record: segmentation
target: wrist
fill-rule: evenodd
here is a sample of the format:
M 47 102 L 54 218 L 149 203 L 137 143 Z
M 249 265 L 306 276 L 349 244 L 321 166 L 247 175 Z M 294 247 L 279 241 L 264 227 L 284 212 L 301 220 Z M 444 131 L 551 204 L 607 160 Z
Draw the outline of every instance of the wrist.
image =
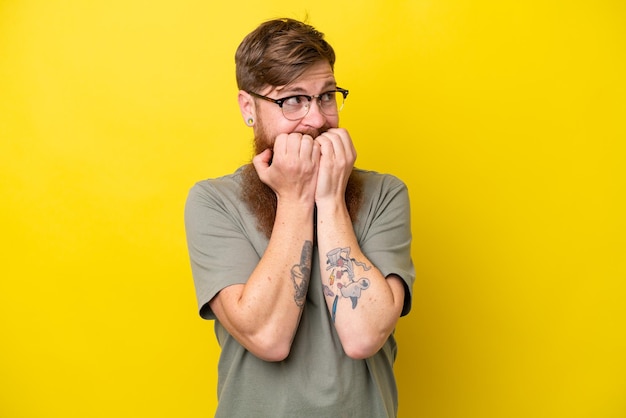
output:
M 343 213 L 347 214 L 347 208 L 344 197 L 340 198 L 334 198 L 316 199 L 315 203 L 318 215 L 337 216 Z
M 294 218 L 304 218 L 312 216 L 314 208 L 314 199 L 303 197 L 277 197 L 277 213 L 289 214 L 290 217 Z

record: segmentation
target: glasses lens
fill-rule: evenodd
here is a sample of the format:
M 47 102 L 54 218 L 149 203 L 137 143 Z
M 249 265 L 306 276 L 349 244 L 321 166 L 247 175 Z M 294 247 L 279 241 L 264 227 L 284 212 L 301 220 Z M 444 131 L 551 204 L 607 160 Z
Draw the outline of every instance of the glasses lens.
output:
M 323 94 L 320 96 L 319 101 L 322 110 L 326 115 L 333 116 L 337 114 L 339 110 L 341 110 L 343 106 L 343 96 L 341 92 L 337 91 L 332 91 Z
M 287 98 L 283 103 L 282 110 L 285 117 L 289 120 L 298 120 L 304 118 L 309 111 L 311 104 L 307 96 L 300 95 Z M 322 94 L 317 98 L 320 109 L 322 113 L 328 116 L 335 116 L 344 107 L 344 94 L 338 91 L 331 91 Z
M 298 95 L 286 98 L 283 103 L 282 108 L 283 113 L 286 118 L 290 120 L 297 120 L 303 118 L 307 113 L 310 106 L 310 102 L 307 96 Z

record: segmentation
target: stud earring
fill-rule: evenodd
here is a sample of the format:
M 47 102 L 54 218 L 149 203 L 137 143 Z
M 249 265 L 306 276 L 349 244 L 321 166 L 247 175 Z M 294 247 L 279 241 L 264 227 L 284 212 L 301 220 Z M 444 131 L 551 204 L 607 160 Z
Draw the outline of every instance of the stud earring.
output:
M 254 119 L 251 117 L 249 117 L 246 122 L 246 123 L 248 126 L 252 126 L 254 123 Z

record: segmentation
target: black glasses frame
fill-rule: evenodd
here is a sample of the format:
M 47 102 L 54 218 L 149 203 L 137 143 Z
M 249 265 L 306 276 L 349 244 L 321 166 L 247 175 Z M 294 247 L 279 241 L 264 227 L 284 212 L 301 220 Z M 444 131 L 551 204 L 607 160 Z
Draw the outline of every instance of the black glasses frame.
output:
M 349 90 L 337 87 L 333 90 L 329 90 L 318 95 L 311 95 L 299 94 L 286 97 L 279 99 L 275 99 L 265 96 L 259 94 L 251 91 L 246 91 L 251 95 L 258 98 L 277 104 L 282 110 L 284 102 L 294 97 L 306 97 L 311 103 L 314 98 L 319 100 L 322 95 L 333 92 L 338 92 L 342 94 L 344 100 L 346 99 L 349 93 Z M 305 114 L 303 117 L 307 115 Z

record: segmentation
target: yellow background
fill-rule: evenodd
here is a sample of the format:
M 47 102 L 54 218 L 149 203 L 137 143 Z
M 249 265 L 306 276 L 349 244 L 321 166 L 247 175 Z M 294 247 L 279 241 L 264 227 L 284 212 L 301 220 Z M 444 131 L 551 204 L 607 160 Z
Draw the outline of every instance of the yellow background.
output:
M 400 350 L 397 365 L 401 418 L 579 417 L 618 418 L 626 417 L 626 145 L 626 3 L 620 0 L 562 1 L 415 0 L 411 1 L 271 1 L 0 0 L 0 414 L 1 418 L 78 417 L 211 417 L 216 404 L 216 346 L 211 323 L 198 319 L 183 230 L 183 207 L 188 189 L 196 180 L 228 173 L 249 160 L 251 136 L 237 110 L 233 54 L 242 37 L 265 19 L 283 16 L 304 18 L 323 31 L 338 53 L 336 73 L 340 85 L 352 91 L 341 118 L 359 149 L 358 166 L 398 174 L 410 187 L 417 279 L 412 313 L 397 328 Z

